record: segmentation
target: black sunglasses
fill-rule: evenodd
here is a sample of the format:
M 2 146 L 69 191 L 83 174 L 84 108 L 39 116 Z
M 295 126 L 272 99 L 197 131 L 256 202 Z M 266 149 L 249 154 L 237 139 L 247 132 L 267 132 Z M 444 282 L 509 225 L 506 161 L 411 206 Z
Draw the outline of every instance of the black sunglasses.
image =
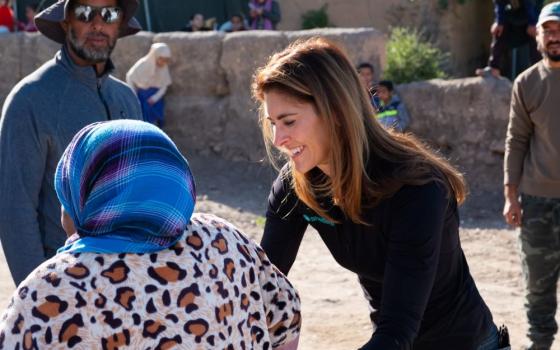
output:
M 92 22 L 96 15 L 99 14 L 104 22 L 108 24 L 116 23 L 122 16 L 122 12 L 121 8 L 117 7 L 95 7 L 87 5 L 76 5 L 73 9 L 73 13 L 77 20 L 86 23 Z

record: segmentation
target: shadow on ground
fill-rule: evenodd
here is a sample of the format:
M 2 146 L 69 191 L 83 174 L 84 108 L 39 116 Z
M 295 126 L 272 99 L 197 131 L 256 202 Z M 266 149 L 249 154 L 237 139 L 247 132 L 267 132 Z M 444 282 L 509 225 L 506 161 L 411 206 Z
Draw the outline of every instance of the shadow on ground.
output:
M 196 183 L 197 195 L 202 196 L 209 200 L 221 203 L 230 207 L 257 215 L 264 216 L 270 187 L 275 178 L 277 173 L 268 162 L 231 161 L 225 160 L 214 155 L 205 155 L 195 154 L 187 156 Z

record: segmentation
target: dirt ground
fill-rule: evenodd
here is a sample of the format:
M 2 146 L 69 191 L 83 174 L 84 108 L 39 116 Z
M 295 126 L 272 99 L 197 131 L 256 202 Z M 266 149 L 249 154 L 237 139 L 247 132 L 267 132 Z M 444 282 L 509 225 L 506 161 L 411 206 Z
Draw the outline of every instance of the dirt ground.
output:
M 368 340 L 371 335 L 371 327 L 368 320 L 367 307 L 355 276 L 337 265 L 315 231 L 310 228 L 303 241 L 299 255 L 289 277 L 301 294 L 303 311 L 303 328 L 299 348 L 305 350 L 323 349 L 328 350 L 356 349 Z M 518 350 L 525 343 L 526 323 L 523 307 L 523 284 L 516 231 L 505 226 L 500 216 L 501 198 L 498 193 L 479 195 L 473 195 L 462 210 L 461 240 L 473 275 L 482 295 L 492 311 L 497 324 L 505 323 L 509 327 L 513 349 Z M 264 220 L 263 215 L 270 184 L 274 175 L 268 167 L 259 164 L 235 163 L 224 161 L 211 156 L 190 156 L 192 170 L 197 182 L 198 200 L 196 210 L 200 212 L 209 212 L 226 218 L 255 240 L 260 240 Z M 0 309 L 5 308 L 14 287 L 3 256 L 0 255 Z M 552 349 L 560 350 L 560 340 Z

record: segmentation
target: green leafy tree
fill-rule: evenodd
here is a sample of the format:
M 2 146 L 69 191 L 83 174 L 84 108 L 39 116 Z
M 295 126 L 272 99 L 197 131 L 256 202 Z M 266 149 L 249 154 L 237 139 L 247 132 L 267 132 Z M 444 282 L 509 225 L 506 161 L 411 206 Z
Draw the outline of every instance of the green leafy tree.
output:
M 389 79 L 398 84 L 421 80 L 426 80 L 436 78 L 444 78 L 447 76 L 441 66 L 448 60 L 448 54 L 444 53 L 429 42 L 423 39 L 419 32 L 415 30 L 399 27 L 392 28 L 390 38 L 387 45 L 387 67 L 385 73 L 385 78 Z
M 309 10 L 302 14 L 302 28 L 305 29 L 332 27 L 333 26 L 330 21 L 327 11 L 327 3 L 320 8 L 316 10 Z

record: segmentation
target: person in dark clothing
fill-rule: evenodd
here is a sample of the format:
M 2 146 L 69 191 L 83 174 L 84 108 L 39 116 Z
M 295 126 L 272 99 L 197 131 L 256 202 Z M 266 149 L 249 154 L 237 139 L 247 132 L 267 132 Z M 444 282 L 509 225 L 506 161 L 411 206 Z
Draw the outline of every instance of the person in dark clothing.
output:
M 543 0 L 494 0 L 494 5 L 495 21 L 491 27 L 492 41 L 490 49 L 490 55 L 487 67 L 476 70 L 476 74 L 480 76 L 492 75 L 498 78 L 503 72 L 503 60 L 509 50 L 529 44 L 529 54 L 530 66 L 539 61 L 541 56 L 537 49 L 535 38 L 536 34 L 536 26 L 538 14 L 543 5 Z
M 288 274 L 296 257 L 304 232 L 309 225 L 316 229 L 337 262 L 357 275 L 371 307 L 370 315 L 374 325 L 374 334 L 361 349 L 365 350 L 420 349 L 450 349 L 459 350 L 498 349 L 498 332 L 493 322 L 491 313 L 478 292 L 462 250 L 458 233 L 459 219 L 457 205 L 465 199 L 466 189 L 462 175 L 444 160 L 427 149 L 412 136 L 384 129 L 372 116 L 373 111 L 368 95 L 346 54 L 332 42 L 317 37 L 292 44 L 287 49 L 272 56 L 266 65 L 257 71 L 253 84 L 253 95 L 261 104 L 260 122 L 268 151 L 274 147 L 289 159 L 274 183 L 270 194 L 262 245 L 271 260 L 283 273 Z
M 197 13 L 192 15 L 189 19 L 189 23 L 184 27 L 181 30 L 185 32 L 189 32 L 208 31 L 212 29 L 207 27 L 205 25 L 205 20 L 203 15 L 199 13 Z

